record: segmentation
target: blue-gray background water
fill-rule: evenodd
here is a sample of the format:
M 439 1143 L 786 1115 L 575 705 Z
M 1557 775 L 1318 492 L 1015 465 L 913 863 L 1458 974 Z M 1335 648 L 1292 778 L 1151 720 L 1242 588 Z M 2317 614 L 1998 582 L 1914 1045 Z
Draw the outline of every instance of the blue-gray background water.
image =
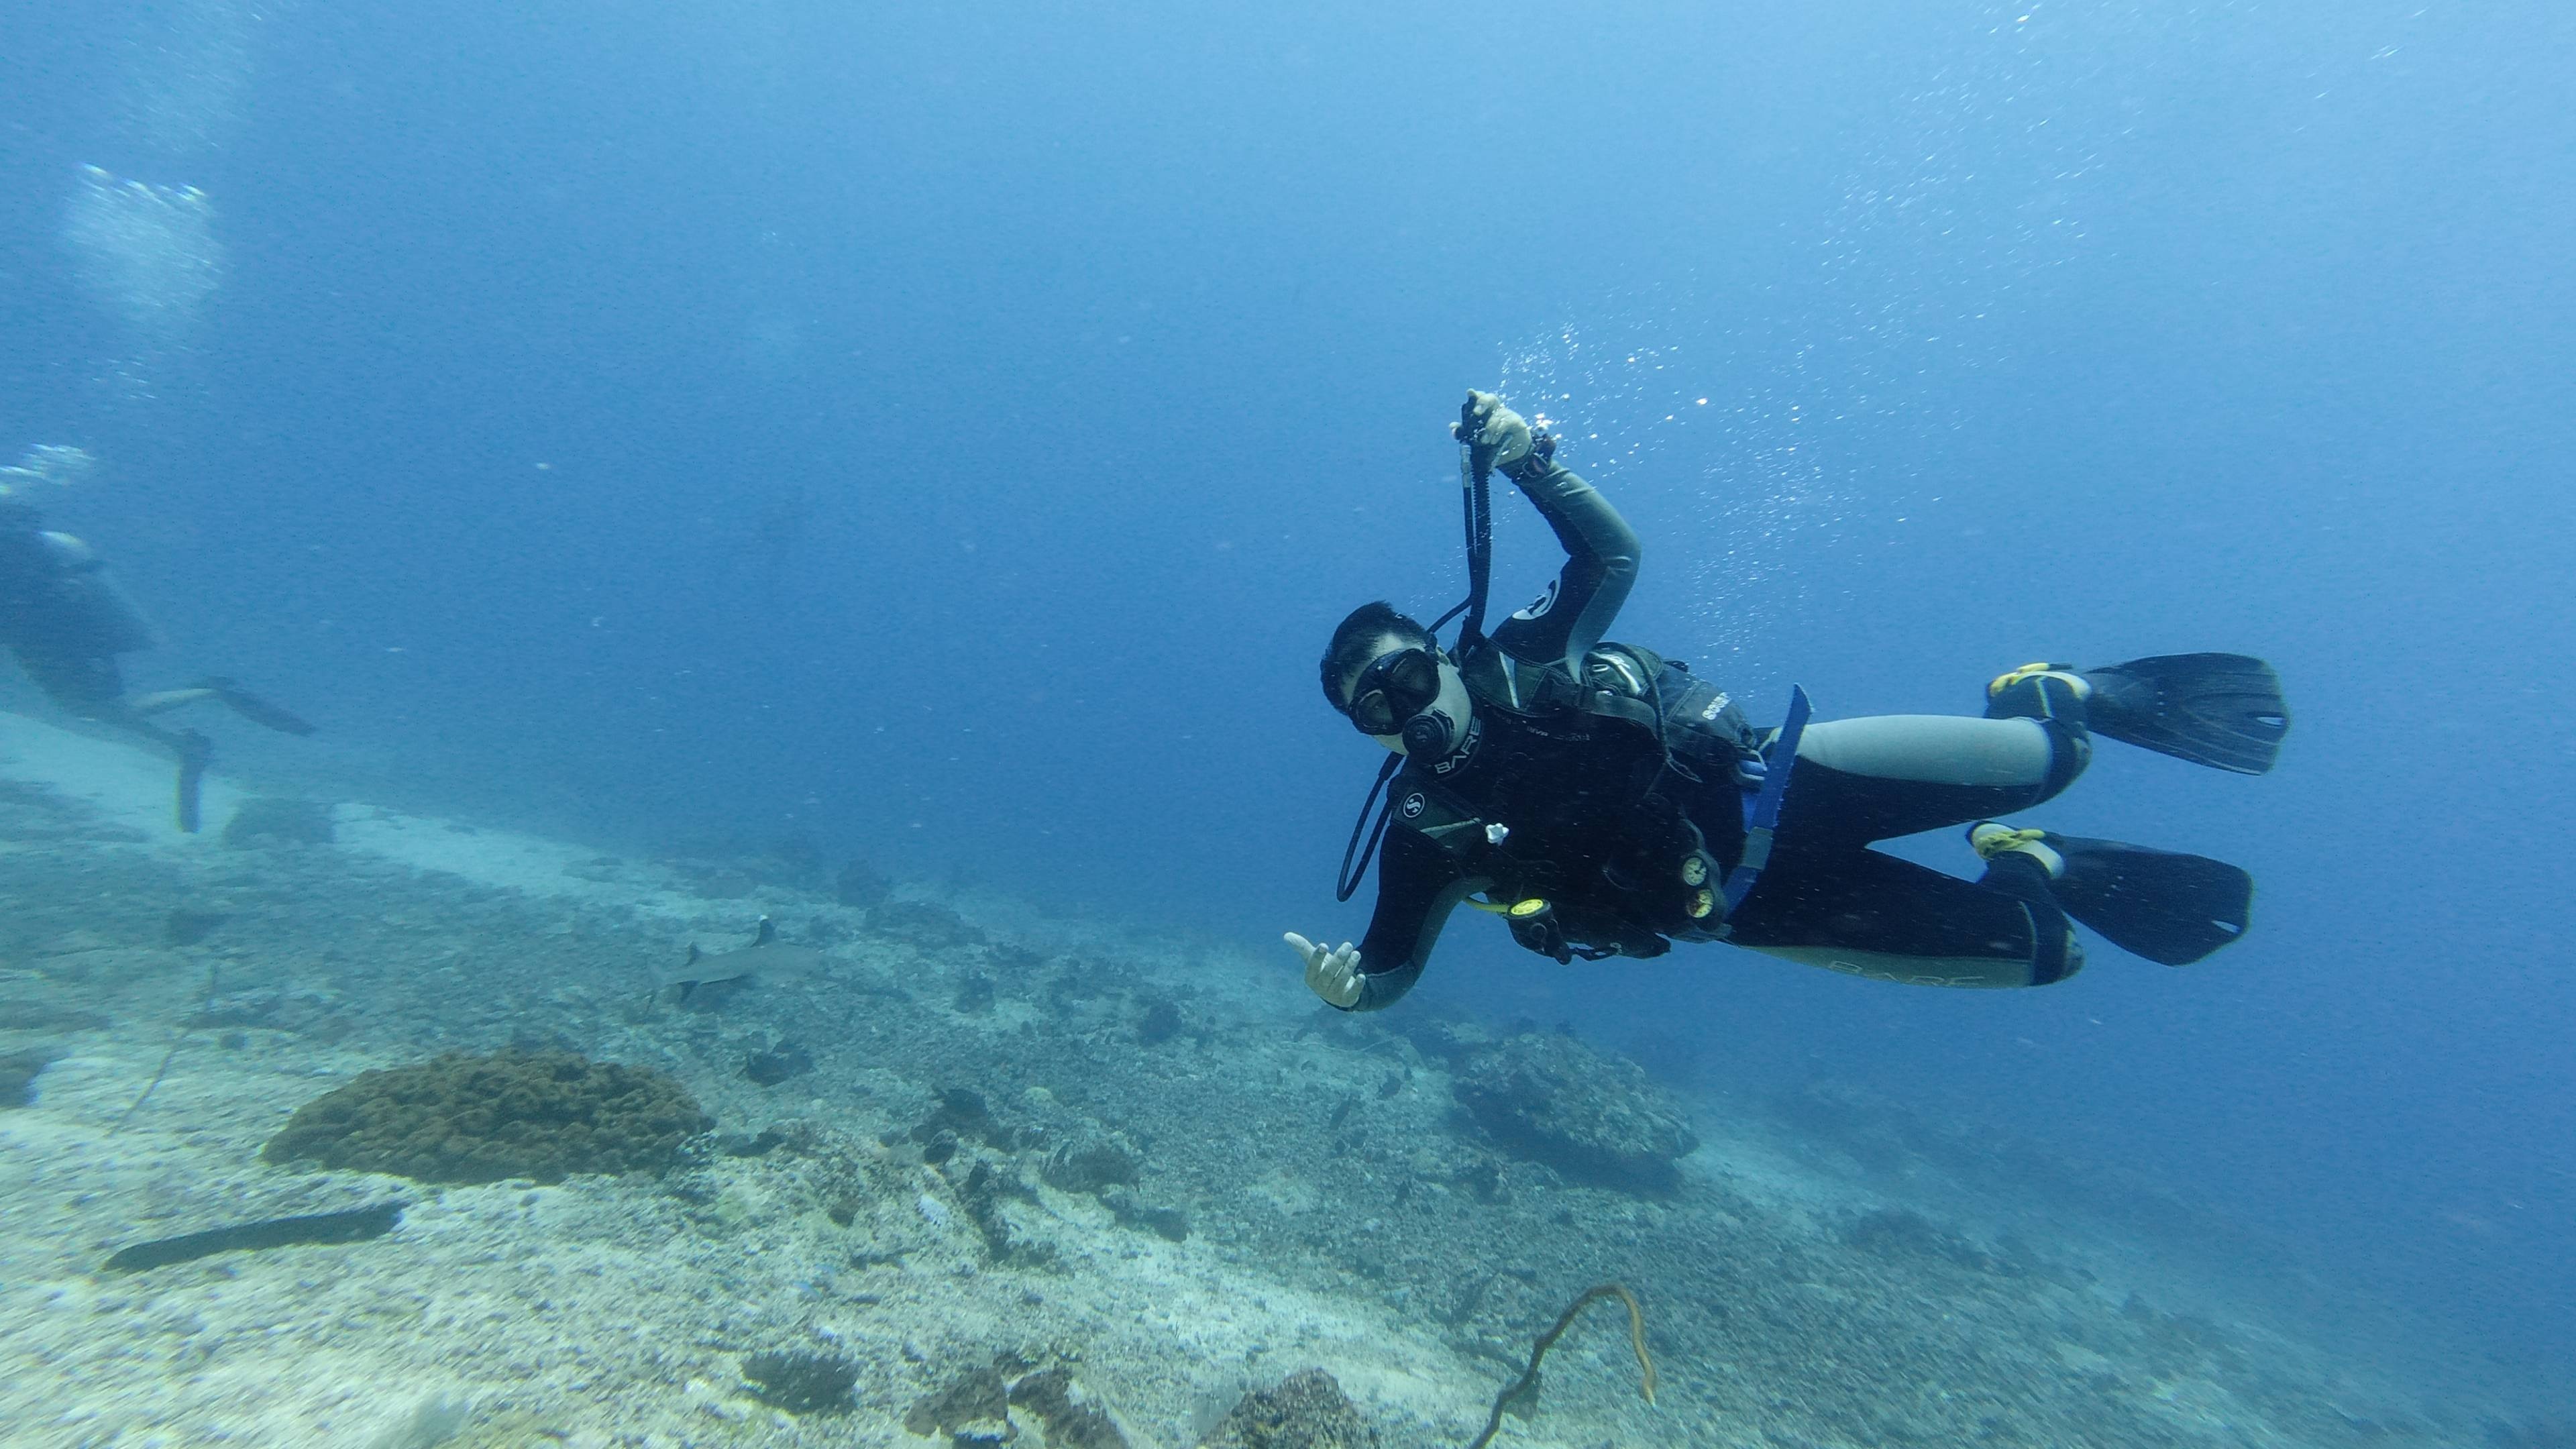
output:
M 2539 3 L 2043 4 L 1115 7 L 117 2 L 0 14 L 0 443 L 79 445 L 101 466 L 51 510 L 104 549 L 172 636 L 141 683 L 220 667 L 321 721 L 316 743 L 225 740 L 238 765 L 364 781 L 411 804 L 643 848 L 803 837 L 880 864 L 1272 949 L 1278 930 L 1355 937 L 1362 908 L 1331 903 L 1331 869 L 1377 754 L 1318 701 L 1312 662 L 1331 623 L 1367 597 L 1435 613 L 1462 591 L 1454 459 L 1442 426 L 1472 384 L 1547 416 L 1648 541 L 1645 578 L 1615 634 L 1693 661 L 1771 718 L 1793 679 L 1833 714 L 1975 710 L 1986 677 L 2018 662 L 2228 648 L 2274 659 L 2299 714 L 2281 769 L 2250 781 L 2114 748 L 2039 823 L 2236 859 L 2262 882 L 2256 934 L 2203 966 L 2170 972 L 2100 949 L 2081 978 L 2044 992 L 1955 995 L 1838 978 L 1716 948 L 1562 971 L 1467 922 L 1402 1009 L 1568 1022 L 1720 1090 L 1851 1080 L 1945 1117 L 2180 1187 L 2358 1285 L 2540 1369 L 2576 1358 L 2576 1168 L 2563 825 L 2576 775 L 2566 634 L 2576 416 L 2574 10 Z M 1497 598 L 1537 588 L 1555 562 L 1544 528 L 1503 502 Z

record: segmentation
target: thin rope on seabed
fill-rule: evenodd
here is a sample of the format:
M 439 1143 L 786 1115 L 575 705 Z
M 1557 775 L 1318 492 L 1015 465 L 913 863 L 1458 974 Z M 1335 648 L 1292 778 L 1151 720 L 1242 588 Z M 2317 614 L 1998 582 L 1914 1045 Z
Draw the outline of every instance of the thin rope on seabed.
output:
M 1584 1308 L 1596 1301 L 1615 1297 L 1625 1305 L 1629 1318 L 1631 1345 L 1641 1372 L 1641 1393 L 1650 1407 L 1656 1402 L 1657 1374 L 1644 1339 L 1642 1310 L 1635 1296 L 1622 1284 L 1608 1283 L 1595 1286 L 1576 1298 L 1545 1333 L 1535 1340 L 1527 1366 L 1518 1379 L 1496 1396 L 1486 1425 L 1466 1449 L 1487 1449 L 1500 1429 L 1507 1406 L 1536 1385 L 1541 1362 Z

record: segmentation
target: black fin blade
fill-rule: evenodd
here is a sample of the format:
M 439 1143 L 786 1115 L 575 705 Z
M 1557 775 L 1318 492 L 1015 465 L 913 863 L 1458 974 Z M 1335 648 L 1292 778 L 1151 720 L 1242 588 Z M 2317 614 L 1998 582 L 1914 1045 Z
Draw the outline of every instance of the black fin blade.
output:
M 2262 658 L 2230 653 L 2196 653 L 2143 658 L 2083 673 L 2095 689 L 2088 715 L 2094 733 L 2207 766 L 2246 774 L 2266 774 L 2274 765 L 2291 720 L 2275 670 Z
M 2050 835 L 2046 842 L 2065 859 L 2063 874 L 2049 884 L 2051 892 L 2070 916 L 2125 950 L 2169 967 L 2190 964 L 2241 938 L 2250 925 L 2252 876 L 2238 867 L 2206 857 L 2101 840 Z

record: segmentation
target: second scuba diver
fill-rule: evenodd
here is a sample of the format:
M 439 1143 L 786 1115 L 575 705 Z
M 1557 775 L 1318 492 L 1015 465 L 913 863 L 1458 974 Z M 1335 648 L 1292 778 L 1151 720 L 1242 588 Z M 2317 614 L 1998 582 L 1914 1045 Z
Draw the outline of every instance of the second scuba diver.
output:
M 45 529 L 40 511 L 0 483 L 0 639 L 32 681 L 66 712 L 126 731 L 170 751 L 178 760 L 175 819 L 180 831 L 199 829 L 199 789 L 212 746 L 199 730 L 165 728 L 155 716 L 200 701 L 215 700 L 265 727 L 300 735 L 313 733 L 313 725 L 222 678 L 205 678 L 186 688 L 139 695 L 128 695 L 116 656 L 153 647 L 157 634 L 87 543 L 69 534 Z
M 1385 1008 L 1414 985 L 1450 915 L 1461 903 L 1502 916 L 1521 945 L 1557 959 L 1663 955 L 1673 941 L 1722 941 L 1791 960 L 1881 979 L 1946 986 L 2022 987 L 2063 981 L 2084 963 L 2070 920 L 2151 961 L 2187 965 L 2237 939 L 2248 926 L 2252 881 L 2242 869 L 2203 857 L 2011 826 L 1990 819 L 2053 799 L 2087 766 L 2095 734 L 2240 774 L 2269 771 L 2290 721 L 2271 666 L 2235 653 L 2159 656 L 2096 669 L 2030 663 L 1991 681 L 1983 717 L 1883 715 L 1810 724 L 1803 690 L 1778 728 L 1756 731 L 1725 691 L 1647 650 L 1602 640 L 1638 573 L 1639 540 L 1603 496 L 1555 459 L 1555 443 L 1488 394 L 1471 392 L 1457 429 L 1468 496 L 1470 593 L 1454 645 L 1382 601 L 1355 609 L 1334 632 L 1320 670 L 1330 704 L 1390 752 L 1371 852 L 1383 841 L 1378 902 L 1361 943 L 1331 947 L 1288 933 L 1315 994 L 1343 1011 Z M 1487 478 L 1500 470 L 1532 500 L 1569 555 L 1548 592 L 1485 636 Z M 1870 849 L 1872 843 L 1960 825 L 1985 868 L 1973 883 Z M 1339 893 L 1346 900 L 1369 863 L 1355 829 Z

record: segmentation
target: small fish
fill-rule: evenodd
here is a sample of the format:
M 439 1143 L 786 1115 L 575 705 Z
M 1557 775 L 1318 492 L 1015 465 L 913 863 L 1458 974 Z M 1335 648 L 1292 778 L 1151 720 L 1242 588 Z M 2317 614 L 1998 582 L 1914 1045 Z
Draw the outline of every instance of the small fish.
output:
M 819 973 L 831 963 L 821 951 L 808 946 L 776 944 L 776 926 L 765 914 L 759 921 L 755 939 L 751 946 L 708 955 L 692 942 L 683 966 L 663 973 L 661 987 L 679 986 L 683 1001 L 700 985 L 752 977 L 775 981 Z

